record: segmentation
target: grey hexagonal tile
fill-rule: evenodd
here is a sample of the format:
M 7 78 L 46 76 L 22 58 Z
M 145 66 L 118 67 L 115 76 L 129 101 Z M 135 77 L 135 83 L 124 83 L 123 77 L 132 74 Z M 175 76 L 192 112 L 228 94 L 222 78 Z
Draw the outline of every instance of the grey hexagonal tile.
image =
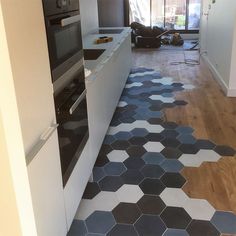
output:
M 110 191 L 114 192 L 118 190 L 124 183 L 121 177 L 119 176 L 107 176 L 105 177 L 101 180 L 99 182 L 100 189 L 103 191 Z
M 114 176 L 119 176 L 126 171 L 126 168 L 123 163 L 114 162 L 110 162 L 108 163 L 104 166 L 104 170 L 107 175 Z
M 68 233 L 67 236 L 83 236 L 87 234 L 87 229 L 85 225 L 85 222 L 80 220 L 74 220 Z
M 146 177 L 153 178 L 160 178 L 164 173 L 164 171 L 160 166 L 156 165 L 152 165 L 148 164 L 146 165 L 141 169 L 141 173 Z
M 138 236 L 138 235 L 133 225 L 121 224 L 116 224 L 112 229 L 107 235 L 108 236 Z
M 143 193 L 153 195 L 157 195 L 161 194 L 161 193 L 165 188 L 165 187 L 162 182 L 158 179 L 155 179 L 147 178 L 143 180 L 139 185 L 143 192 Z
M 146 164 L 159 165 L 165 160 L 165 157 L 160 153 L 146 152 L 148 153 L 145 153 L 142 157 L 142 158 L 145 162 Z

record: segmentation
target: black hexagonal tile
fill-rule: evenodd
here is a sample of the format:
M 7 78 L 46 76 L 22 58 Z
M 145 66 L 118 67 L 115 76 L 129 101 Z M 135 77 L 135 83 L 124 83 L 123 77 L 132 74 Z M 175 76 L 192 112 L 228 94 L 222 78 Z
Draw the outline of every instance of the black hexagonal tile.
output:
M 130 157 L 124 161 L 124 163 L 127 169 L 140 169 L 145 165 L 145 161 L 144 163 L 143 159 L 135 157 Z
M 161 152 L 162 156 L 163 155 L 168 159 L 178 159 L 182 154 L 182 152 L 178 149 L 169 147 L 165 147 Z
M 123 163 L 115 162 L 111 162 L 107 163 L 104 167 L 104 170 L 106 174 L 106 175 L 115 176 L 119 176 L 124 172 L 126 171 L 126 168 Z
M 165 137 L 158 133 L 150 133 L 146 136 L 145 137 L 148 141 L 159 142 L 163 140 L 164 138 Z
M 100 167 L 102 167 L 106 165 L 109 161 L 109 160 L 105 154 L 101 153 L 101 155 L 100 153 L 95 163 L 95 166 Z
M 219 145 L 217 146 L 216 146 L 214 150 L 220 155 L 223 156 L 234 156 L 236 153 L 236 151 L 232 148 L 228 146 L 223 145 Z
M 166 227 L 162 220 L 161 220 L 159 216 L 147 215 L 142 215 L 139 219 L 134 225 L 135 228 L 139 235 L 140 236 L 162 236 L 166 229 Z
M 147 164 L 141 169 L 141 173 L 146 177 L 153 178 L 159 178 L 164 174 L 164 170 L 159 166 L 157 165 L 153 165 Z
M 112 229 L 107 235 L 108 236 L 138 236 L 138 234 L 134 228 L 134 226 L 133 225 L 123 224 L 116 224 Z
M 161 218 L 168 228 L 182 229 L 186 229 L 186 228 L 189 224 L 191 222 L 191 218 L 188 214 L 183 208 L 175 207 L 167 207 L 161 214 L 160 216 Z
M 131 145 L 135 145 L 140 146 L 138 145 L 143 146 L 146 142 L 147 144 L 147 139 L 143 137 L 131 137 L 133 138 L 129 139 L 129 141 Z
M 182 188 L 182 187 L 185 183 L 186 181 L 184 177 L 179 173 L 165 173 L 161 178 L 162 183 L 167 187 L 172 188 Z
M 129 203 L 120 203 L 119 205 L 115 207 L 112 211 L 112 213 L 117 223 L 130 224 L 131 224 L 135 223 L 137 219 L 141 216 L 141 212 L 137 206 L 137 204 Z
M 94 182 L 90 183 L 92 182 L 88 182 L 88 183 L 84 192 L 83 197 L 85 199 L 92 199 L 101 191 L 100 188 L 98 184 Z
M 73 222 L 67 235 L 68 236 L 82 236 L 87 235 L 87 230 L 85 224 L 85 222 L 80 220 L 73 220 Z
M 146 153 L 145 147 L 144 149 L 142 146 L 132 146 L 128 148 L 127 151 L 128 155 L 131 157 L 140 157 L 145 153 Z
M 143 214 L 154 215 L 159 215 L 164 209 L 166 207 L 164 203 L 160 197 L 158 196 L 149 195 L 145 195 L 137 202 L 138 206 Z
M 185 154 L 195 154 L 200 150 L 197 146 L 196 144 L 182 144 L 179 146 L 179 150 L 183 152 Z
M 147 123 L 154 124 L 160 124 L 164 121 L 160 118 L 151 118 L 147 120 L 149 122 Z
M 106 155 L 112 151 L 113 150 L 111 146 L 106 144 L 103 144 L 100 150 L 99 156 L 101 154 L 102 155 Z
M 140 171 L 135 169 L 128 169 L 126 172 L 121 175 L 121 179 L 122 178 L 124 183 L 127 184 L 131 184 L 136 185 L 140 183 L 144 178 L 144 177 Z
M 214 143 L 208 140 L 200 139 L 198 139 L 196 143 L 196 146 L 200 149 L 206 149 L 213 150 L 216 146 Z
M 173 138 L 166 138 L 160 142 L 166 147 L 176 148 L 181 144 L 177 139 Z
M 157 195 L 161 194 L 161 193 L 165 188 L 165 187 L 162 182 L 158 179 L 155 179 L 147 178 L 143 180 L 139 185 L 139 186 L 142 190 L 145 193 L 143 194 Z
M 168 129 L 175 129 L 179 126 L 174 122 L 164 122 L 162 125 L 163 128 Z
M 220 232 L 210 223 L 212 222 L 207 221 L 197 220 L 193 220 L 189 225 L 187 228 L 187 232 L 188 232 L 190 236 L 198 236 L 202 235 L 211 236 L 220 236 Z
M 160 134 L 166 138 L 175 138 L 180 134 L 176 131 L 171 129 L 165 129 L 165 130 L 160 133 Z
M 100 189 L 103 191 L 110 191 L 114 192 L 118 190 L 124 183 L 121 177 L 119 176 L 107 176 L 105 177 L 101 180 L 99 182 Z
M 126 150 L 130 145 L 128 141 L 122 140 L 119 140 L 115 141 L 115 142 L 111 144 L 111 147 L 116 150 Z
M 186 101 L 180 100 L 178 100 L 173 103 L 179 106 L 184 106 L 188 104 Z

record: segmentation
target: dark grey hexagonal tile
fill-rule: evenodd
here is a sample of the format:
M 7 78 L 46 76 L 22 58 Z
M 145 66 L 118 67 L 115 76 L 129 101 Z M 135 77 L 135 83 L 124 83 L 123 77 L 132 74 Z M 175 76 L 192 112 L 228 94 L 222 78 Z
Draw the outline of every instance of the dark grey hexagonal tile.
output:
M 189 236 L 189 235 L 186 230 L 178 229 L 167 229 L 164 234 L 163 236 Z
M 179 173 L 165 173 L 161 178 L 162 183 L 167 187 L 172 188 L 182 188 L 182 187 L 185 183 L 186 181 L 184 177 Z
M 188 104 L 186 101 L 181 100 L 177 100 L 173 103 L 179 106 L 184 106 Z
M 145 129 L 143 128 L 136 128 L 131 131 L 131 132 L 133 136 L 142 137 L 146 136 L 148 133 L 149 132 Z
M 186 228 L 189 224 L 191 222 L 191 218 L 188 214 L 183 208 L 173 207 L 168 207 L 164 209 L 160 216 L 161 218 L 168 228 L 182 229 L 186 229 Z
M 175 148 L 176 148 L 181 144 L 180 141 L 174 138 L 166 138 L 160 142 L 166 147 Z
M 129 132 L 125 132 L 121 131 L 123 132 L 119 132 L 113 136 L 118 140 L 127 140 L 132 137 L 130 133 Z
M 227 212 L 217 211 L 214 215 L 212 219 L 211 218 L 211 222 L 221 233 L 226 234 L 232 235 L 236 235 L 236 215 L 231 212 Z
M 182 153 L 187 154 L 196 154 L 200 149 L 195 145 L 197 144 L 181 144 L 179 147 L 179 149 Z
M 147 120 L 149 122 L 147 123 L 154 124 L 160 124 L 164 121 L 160 118 L 151 118 Z
M 158 165 L 162 163 L 165 159 L 165 157 L 160 153 L 149 152 L 145 153 L 142 157 L 142 158 L 145 162 L 147 164 Z
M 100 155 L 105 155 L 112 151 L 113 150 L 111 146 L 106 144 L 103 144 L 100 150 L 99 156 Z
M 119 140 L 115 141 L 115 142 L 111 144 L 111 147 L 116 150 L 126 150 L 130 145 L 128 141 L 122 140 Z
M 159 142 L 163 140 L 164 138 L 165 137 L 158 133 L 150 133 L 144 137 L 149 141 L 155 142 Z
M 104 168 L 102 167 L 94 167 L 93 170 L 93 180 L 94 182 L 98 182 L 100 180 L 104 177 L 105 177 L 105 175 Z
M 195 144 L 196 142 L 197 141 L 195 137 L 190 134 L 181 134 L 176 138 L 183 144 Z
M 101 180 L 99 182 L 100 189 L 103 191 L 110 191 L 114 192 L 118 190 L 124 183 L 121 177 L 119 176 L 107 176 L 105 177 Z
M 136 185 L 140 183 L 144 178 L 144 177 L 140 171 L 136 169 L 128 169 L 126 172 L 121 175 L 121 179 L 122 178 L 124 183 L 127 184 L 134 184 Z
M 134 224 L 134 226 L 140 236 L 160 236 L 165 232 L 166 228 L 165 224 L 162 221 L 159 216 L 146 215 L 142 215 L 138 221 Z
M 146 138 L 142 137 L 131 137 L 133 138 L 129 139 L 129 141 L 132 145 L 136 146 L 135 145 L 139 146 L 139 145 L 143 146 L 146 142 L 147 143 L 148 140 Z
M 143 156 L 146 152 L 145 148 L 144 148 L 141 146 L 132 146 L 130 147 L 126 150 L 126 151 L 130 157 L 142 157 L 142 154 Z
M 232 148 L 231 147 L 222 145 L 219 145 L 215 147 L 214 151 L 218 153 L 219 155 L 224 156 L 234 156 L 236 153 L 236 151 Z
M 177 148 L 165 147 L 161 152 L 161 153 L 165 158 L 170 159 L 178 159 L 182 154 L 182 152 L 178 149 Z
M 178 126 L 176 129 L 177 132 L 181 134 L 190 134 L 194 132 L 193 128 L 186 126 Z
M 134 228 L 134 226 L 133 225 L 121 224 L 116 224 L 112 229 L 107 235 L 108 236 L 138 236 L 138 234 Z
M 175 173 L 180 172 L 183 168 L 184 167 L 182 163 L 180 161 L 176 160 L 168 159 L 170 160 L 165 160 L 162 164 L 161 162 L 161 167 L 167 172 L 171 172 Z
M 115 176 L 119 176 L 124 172 L 126 171 L 126 168 L 123 163 L 115 162 L 111 162 L 107 163 L 104 167 L 104 170 L 106 174 L 106 175 Z
M 156 195 L 160 195 L 163 190 L 165 189 L 165 187 L 162 182 L 158 179 L 155 179 L 147 178 L 143 180 L 139 185 L 139 186 L 142 190 L 144 193 L 145 194 Z
M 88 182 L 88 183 L 84 192 L 83 197 L 85 199 L 92 199 L 101 191 L 99 185 L 95 182 Z
M 200 139 L 198 141 L 197 139 L 196 146 L 200 149 L 207 149 L 211 150 L 212 148 L 212 150 L 217 146 L 212 142 L 208 140 Z
M 179 126 L 174 122 L 165 122 L 162 124 L 163 128 L 168 129 L 175 129 Z
M 220 232 L 211 224 L 212 223 L 208 221 L 194 220 L 189 224 L 189 226 L 187 228 L 187 232 L 188 232 L 190 236 L 198 236 L 202 235 L 211 236 L 220 236 Z
M 115 140 L 114 136 L 110 135 L 106 135 L 106 136 L 103 142 L 104 144 L 108 144 L 108 145 L 113 143 L 116 139 Z
M 85 222 L 80 220 L 74 220 L 68 233 L 67 236 L 85 236 L 87 234 L 87 230 L 85 224 Z
M 127 169 L 141 169 L 145 164 L 144 160 L 140 158 L 132 157 L 129 158 L 124 161 L 124 163 Z
M 176 131 L 171 129 L 167 130 L 169 129 L 165 129 L 165 130 L 160 133 L 160 134 L 166 138 L 175 138 L 180 134 Z
M 130 224 L 131 224 L 135 223 L 137 219 L 141 216 L 141 212 L 137 206 L 137 204 L 131 203 L 120 203 L 119 205 L 115 207 L 112 211 L 112 213 L 117 223 Z
M 95 166 L 99 167 L 103 167 L 105 165 L 109 162 L 109 160 L 106 155 L 102 153 L 103 154 L 99 154 L 97 159 L 95 163 Z
M 141 172 L 145 177 L 154 178 L 159 178 L 164 174 L 164 170 L 159 166 L 157 165 L 153 165 L 147 164 L 149 165 L 145 165 L 141 170 Z
M 166 207 L 164 203 L 160 197 L 158 196 L 149 195 L 145 195 L 137 202 L 138 206 L 143 214 L 154 215 L 159 215 L 164 209 Z

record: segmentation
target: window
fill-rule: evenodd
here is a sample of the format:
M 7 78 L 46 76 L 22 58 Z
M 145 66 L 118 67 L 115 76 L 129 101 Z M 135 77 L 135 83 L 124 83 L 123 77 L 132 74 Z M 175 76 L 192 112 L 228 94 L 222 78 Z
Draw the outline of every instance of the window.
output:
M 130 23 L 135 21 L 145 25 L 150 26 L 167 27 L 168 29 L 183 30 L 199 30 L 200 20 L 201 0 L 129 0 L 130 6 Z

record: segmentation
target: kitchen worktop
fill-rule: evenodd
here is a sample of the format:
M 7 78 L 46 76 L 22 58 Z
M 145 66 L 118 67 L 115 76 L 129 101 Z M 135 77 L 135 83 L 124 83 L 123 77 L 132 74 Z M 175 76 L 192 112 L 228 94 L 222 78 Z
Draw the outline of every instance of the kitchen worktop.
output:
M 101 69 L 106 62 L 111 58 L 114 52 L 118 49 L 120 45 L 127 37 L 130 34 L 131 30 L 129 27 L 117 28 L 118 27 L 112 28 L 113 27 L 106 28 L 108 27 L 104 28 L 98 28 L 100 29 L 94 31 L 87 35 L 83 38 L 83 48 L 86 49 L 105 49 L 105 52 L 96 60 L 85 60 L 85 68 L 91 71 L 91 75 L 89 76 L 88 76 L 87 80 L 89 80 L 89 77 Z M 97 38 L 101 37 L 104 36 L 113 37 L 113 41 L 108 43 L 100 44 L 95 44 L 94 42 Z M 124 30 L 120 33 L 117 33 L 99 34 L 99 30 Z

